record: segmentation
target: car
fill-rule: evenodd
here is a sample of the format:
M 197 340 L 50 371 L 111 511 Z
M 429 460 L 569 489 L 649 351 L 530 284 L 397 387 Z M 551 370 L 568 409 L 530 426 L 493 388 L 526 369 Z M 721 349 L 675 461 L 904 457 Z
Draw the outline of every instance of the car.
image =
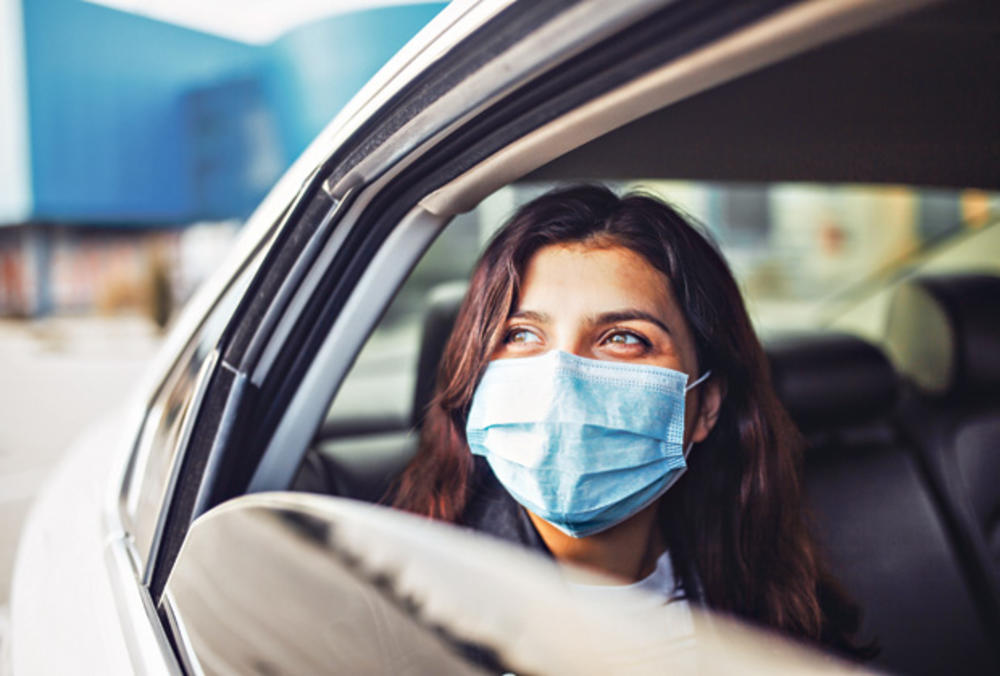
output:
M 499 542 L 374 505 L 410 459 L 442 349 L 476 253 L 512 207 L 560 182 L 583 180 L 656 190 L 704 220 L 736 270 L 768 349 L 776 390 L 810 443 L 802 471 L 817 532 L 838 577 L 864 609 L 863 635 L 881 644 L 873 667 L 907 673 L 995 673 L 1000 666 L 999 483 L 1000 227 L 998 5 L 986 1 L 836 0 L 545 2 L 486 0 L 451 3 L 369 83 L 314 141 L 249 219 L 228 261 L 185 307 L 135 398 L 79 440 L 38 498 L 24 530 L 12 585 L 10 654 L 14 673 L 160 673 L 477 672 L 654 671 L 676 665 L 677 651 L 643 623 L 617 622 L 568 594 L 551 565 Z M 697 633 L 700 658 L 721 669 L 840 669 L 840 662 L 820 660 L 740 626 Z

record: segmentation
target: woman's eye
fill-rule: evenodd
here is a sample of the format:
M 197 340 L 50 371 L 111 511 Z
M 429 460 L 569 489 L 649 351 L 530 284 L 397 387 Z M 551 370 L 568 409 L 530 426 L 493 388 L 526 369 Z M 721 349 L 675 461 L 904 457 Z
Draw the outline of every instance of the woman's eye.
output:
M 522 344 L 529 344 L 541 342 L 538 336 L 531 331 L 523 329 L 515 329 L 508 333 L 506 340 L 507 343 Z
M 611 334 L 605 338 L 604 343 L 619 346 L 648 346 L 649 344 L 647 340 L 631 332 L 623 332 L 619 331 Z

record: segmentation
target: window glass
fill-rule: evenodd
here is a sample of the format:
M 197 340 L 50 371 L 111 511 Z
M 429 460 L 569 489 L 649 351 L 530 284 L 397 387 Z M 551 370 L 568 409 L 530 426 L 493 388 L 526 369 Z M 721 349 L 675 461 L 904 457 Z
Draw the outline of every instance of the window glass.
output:
M 439 575 L 440 547 L 476 546 L 476 539 L 411 538 L 412 524 L 392 520 L 393 514 L 352 515 L 339 513 L 336 506 L 277 498 L 278 503 L 252 497 L 193 524 L 168 582 L 160 608 L 170 626 L 190 674 L 484 674 L 466 661 L 464 645 L 455 640 L 455 629 L 468 632 L 468 619 L 461 616 L 471 603 L 454 582 L 474 579 L 463 556 L 449 568 L 450 575 Z M 435 610 L 430 622 L 425 612 L 428 606 Z
M 1000 270 L 1000 197 L 1000 193 L 893 186 L 785 183 L 755 184 L 647 180 L 605 183 L 618 192 L 645 191 L 667 200 L 697 221 L 716 242 L 730 264 L 758 331 L 765 337 L 775 332 L 832 328 L 851 332 L 879 342 L 892 287 L 910 272 L 963 269 Z M 304 462 L 295 487 L 376 501 L 416 450 L 415 422 L 430 396 L 417 392 L 437 363 L 421 364 L 421 350 L 431 341 L 440 343 L 428 353 L 439 356 L 442 341 L 434 336 L 434 324 L 442 322 L 441 308 L 456 308 L 472 268 L 485 243 L 518 207 L 554 186 L 547 183 L 522 183 L 505 187 L 451 223 L 416 267 L 362 350 L 334 400 Z
M 754 324 L 763 335 L 780 331 L 817 329 L 832 326 L 878 341 L 881 337 L 889 291 L 903 275 L 918 270 L 978 268 L 1000 270 L 1000 229 L 990 227 L 1000 218 L 1000 193 L 877 185 L 780 183 L 770 184 L 745 184 L 648 180 L 615 184 L 620 190 L 647 190 L 663 197 L 701 222 L 719 245 L 739 283 Z
M 124 495 L 123 511 L 129 530 L 133 536 L 137 552 L 143 564 L 147 559 L 165 494 L 168 489 L 171 470 L 184 442 L 183 436 L 197 396 L 202 373 L 210 368 L 209 360 L 247 287 L 263 255 L 263 247 L 225 291 L 186 346 L 160 388 L 144 421 Z

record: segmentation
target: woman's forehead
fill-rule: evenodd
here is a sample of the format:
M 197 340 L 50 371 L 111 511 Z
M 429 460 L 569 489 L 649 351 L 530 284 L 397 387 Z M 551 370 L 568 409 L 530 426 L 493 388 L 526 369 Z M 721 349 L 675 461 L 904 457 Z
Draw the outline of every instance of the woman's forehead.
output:
M 642 256 L 628 248 L 620 245 L 597 247 L 578 243 L 550 245 L 537 251 L 528 262 L 521 285 L 519 303 L 515 311 L 529 310 L 539 312 L 579 310 L 590 313 L 612 311 L 627 306 L 660 316 L 665 321 L 679 314 L 669 279 Z

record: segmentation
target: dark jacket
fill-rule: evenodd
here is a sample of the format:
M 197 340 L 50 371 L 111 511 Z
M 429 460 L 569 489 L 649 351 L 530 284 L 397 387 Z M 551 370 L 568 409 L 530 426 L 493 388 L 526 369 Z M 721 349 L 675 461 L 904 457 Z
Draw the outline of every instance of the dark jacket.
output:
M 525 511 L 503 487 L 493 473 L 485 459 L 474 455 L 475 466 L 470 499 L 460 519 L 460 524 L 465 526 L 523 546 L 546 555 L 552 555 Z M 683 566 L 683 562 L 672 554 L 672 564 L 685 597 L 691 603 L 700 603 L 702 598 L 700 583 L 696 572 Z

